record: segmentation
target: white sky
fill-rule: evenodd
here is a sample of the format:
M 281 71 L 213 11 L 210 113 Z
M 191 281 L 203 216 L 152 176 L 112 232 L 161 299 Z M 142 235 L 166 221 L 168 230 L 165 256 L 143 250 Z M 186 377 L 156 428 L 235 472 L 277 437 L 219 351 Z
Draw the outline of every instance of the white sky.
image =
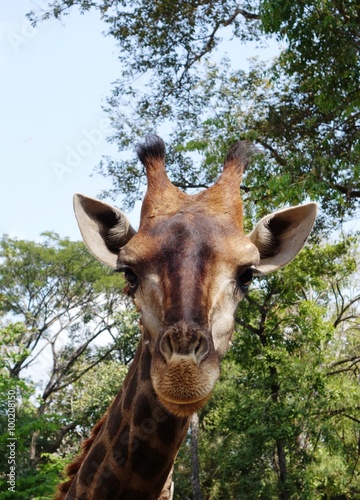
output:
M 47 4 L 46 0 L 2 0 L 0 7 L 0 164 L 1 171 L 0 192 L 0 235 L 5 233 L 18 238 L 37 239 L 42 231 L 53 230 L 64 236 L 80 239 L 79 233 L 72 210 L 72 196 L 75 191 L 94 197 L 111 182 L 98 175 L 90 176 L 103 155 L 109 154 L 116 158 L 116 148 L 105 141 L 107 119 L 101 107 L 112 88 L 112 83 L 120 76 L 120 67 L 117 58 L 117 51 L 113 38 L 105 37 L 102 33 L 106 28 L 95 11 L 81 16 L 75 10 L 61 22 L 51 19 L 34 30 L 24 15 L 31 10 L 37 10 Z M 274 46 L 268 50 L 262 49 L 257 51 L 264 59 L 274 56 Z M 255 54 L 248 45 L 243 50 L 243 61 L 246 66 L 246 58 Z M 130 219 L 137 228 L 138 209 Z
M 107 121 L 100 105 L 110 93 L 111 83 L 120 75 L 114 40 L 101 34 L 104 27 L 96 13 L 81 16 L 74 11 L 63 23 L 52 19 L 33 31 L 24 15 L 38 5 L 28 0 L 13 1 L 3 0 L 0 6 L 0 166 L 1 170 L 0 193 L 1 214 L 0 219 L 0 234 L 6 233 L 21 238 L 36 239 L 43 230 L 54 230 L 63 236 L 79 239 L 79 234 L 72 210 L 72 194 L 77 191 L 95 197 L 107 183 L 100 175 L 89 176 L 104 154 L 115 154 L 116 148 L 105 141 Z

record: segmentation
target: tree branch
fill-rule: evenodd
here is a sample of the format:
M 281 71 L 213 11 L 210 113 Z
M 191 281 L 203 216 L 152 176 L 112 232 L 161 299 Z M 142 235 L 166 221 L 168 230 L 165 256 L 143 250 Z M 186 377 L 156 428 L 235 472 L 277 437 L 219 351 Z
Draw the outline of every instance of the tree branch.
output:
M 49 445 L 47 451 L 48 453 L 52 453 L 56 452 L 62 443 L 62 441 L 65 436 L 68 432 L 72 430 L 78 425 L 75 421 L 66 425 L 60 429 L 54 441 L 50 444 Z
M 226 27 L 233 23 L 238 15 L 242 15 L 245 19 L 250 20 L 257 20 L 261 17 L 257 14 L 254 14 L 238 7 L 234 12 L 229 18 L 216 22 L 214 27 L 211 33 L 207 37 L 207 42 L 204 48 L 199 52 L 191 56 L 190 51 L 188 51 L 187 61 L 185 65 L 184 64 L 184 69 L 178 81 L 178 85 L 180 86 L 183 79 L 191 67 L 205 55 L 213 49 L 215 44 L 215 38 L 217 33 L 221 27 Z

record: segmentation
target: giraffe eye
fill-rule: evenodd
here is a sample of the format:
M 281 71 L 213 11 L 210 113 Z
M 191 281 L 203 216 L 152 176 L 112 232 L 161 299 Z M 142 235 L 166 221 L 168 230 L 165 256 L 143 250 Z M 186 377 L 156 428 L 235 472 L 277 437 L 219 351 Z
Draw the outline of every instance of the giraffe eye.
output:
M 126 281 L 128 285 L 131 290 L 135 290 L 138 284 L 138 276 L 130 269 L 126 269 L 124 272 L 124 276 Z
M 238 276 L 237 280 L 237 284 L 239 288 L 242 292 L 246 292 L 248 289 L 253 279 L 254 273 L 254 269 L 250 267 L 243 272 Z

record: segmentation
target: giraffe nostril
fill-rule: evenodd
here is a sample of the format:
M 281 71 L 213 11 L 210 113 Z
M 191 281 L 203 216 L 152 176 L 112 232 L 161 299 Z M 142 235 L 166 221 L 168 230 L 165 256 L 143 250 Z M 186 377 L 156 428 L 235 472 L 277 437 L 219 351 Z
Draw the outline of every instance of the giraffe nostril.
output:
M 194 344 L 193 351 L 196 358 L 199 363 L 204 357 L 205 357 L 209 350 L 209 343 L 205 335 L 205 334 L 200 331 L 196 331 L 196 337 L 197 337 L 196 341 Z M 191 347 L 190 350 L 191 352 Z
M 167 362 L 169 362 L 174 352 L 173 340 L 172 339 L 171 332 L 168 331 L 163 335 L 159 345 L 160 352 L 161 352 Z
M 198 364 L 202 361 L 209 351 L 209 342 L 204 332 L 199 329 L 181 329 L 172 327 L 164 333 L 159 343 L 159 349 L 166 362 L 170 362 L 171 358 L 175 355 L 183 357 L 190 357 L 195 358 Z

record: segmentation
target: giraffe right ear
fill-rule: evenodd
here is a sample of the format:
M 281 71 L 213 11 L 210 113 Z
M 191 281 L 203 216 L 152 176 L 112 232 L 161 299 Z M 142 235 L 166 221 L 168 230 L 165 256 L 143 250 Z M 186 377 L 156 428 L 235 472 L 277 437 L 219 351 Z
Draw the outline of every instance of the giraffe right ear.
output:
M 302 205 L 287 208 L 268 215 L 262 218 L 258 223 L 254 229 L 248 236 L 258 249 L 260 256 L 260 261 L 256 268 L 258 275 L 263 275 L 274 271 L 284 266 L 294 258 L 304 245 L 314 224 L 317 213 L 317 203 L 310 202 Z
M 124 246 L 136 233 L 130 224 L 125 214 L 118 209 L 96 199 L 79 194 L 75 194 L 73 199 L 74 203 L 74 211 L 83 240 L 90 251 L 98 260 L 115 269 L 117 265 L 117 259 L 120 248 Z

